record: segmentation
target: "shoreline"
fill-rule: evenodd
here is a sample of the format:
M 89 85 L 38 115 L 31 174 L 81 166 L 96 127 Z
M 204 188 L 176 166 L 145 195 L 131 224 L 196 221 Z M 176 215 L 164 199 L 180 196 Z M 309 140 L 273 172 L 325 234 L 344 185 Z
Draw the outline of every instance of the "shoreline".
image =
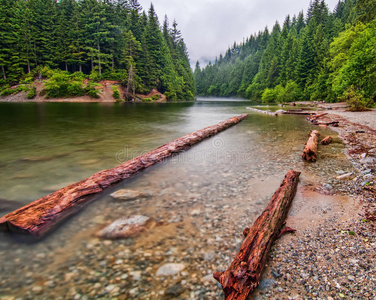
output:
M 349 112 L 345 111 L 343 104 L 324 104 L 322 113 L 329 113 L 320 120 L 329 121 L 339 121 L 339 127 L 331 127 L 339 136 L 346 147 L 344 152 L 354 168 L 354 174 L 342 180 L 347 187 L 347 193 L 336 189 L 335 185 L 327 184 L 312 188 L 302 183 L 287 219 L 287 226 L 298 230 L 294 235 L 288 234 L 276 241 L 269 254 L 269 258 L 259 286 L 251 299 L 376 299 L 376 271 L 374 263 L 376 256 L 376 234 L 373 222 L 366 220 L 367 212 L 370 216 L 376 213 L 376 196 L 363 188 L 370 183 L 375 182 L 376 148 L 376 111 L 360 112 Z

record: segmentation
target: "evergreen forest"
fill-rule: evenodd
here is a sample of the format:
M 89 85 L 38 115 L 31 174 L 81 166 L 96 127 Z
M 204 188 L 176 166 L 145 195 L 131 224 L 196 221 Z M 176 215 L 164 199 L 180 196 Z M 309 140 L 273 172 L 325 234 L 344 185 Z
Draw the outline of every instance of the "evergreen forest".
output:
M 240 97 L 265 103 L 274 102 L 286 102 L 300 100 L 324 100 L 328 102 L 333 102 L 345 100 L 366 106 L 375 104 L 376 87 L 376 0 L 340 0 L 334 10 L 330 12 L 324 0 L 312 0 L 306 14 L 300 13 L 296 16 L 287 16 L 281 26 L 277 21 L 271 31 L 267 28 L 249 37 L 240 44 L 234 43 L 224 54 L 217 57 L 214 63 L 210 63 L 202 69 L 197 61 L 194 72 L 197 94 L 204 96 Z
M 46 87 L 51 96 L 74 96 L 85 92 L 85 79 L 89 78 L 94 82 L 104 79 L 119 81 L 126 89 L 128 94 L 141 93 L 145 94 L 154 89 L 166 95 L 168 99 L 193 99 L 195 92 L 194 80 L 185 43 L 176 21 L 171 24 L 166 16 L 161 26 L 153 6 L 146 12 L 136 0 L 0 0 L 0 87 L 9 89 L 16 84 L 31 84 L 36 79 L 48 79 Z M 63 86 L 66 81 L 74 82 L 64 89 Z M 89 87 L 86 91 L 94 91 Z M 32 91 L 31 98 L 36 94 Z

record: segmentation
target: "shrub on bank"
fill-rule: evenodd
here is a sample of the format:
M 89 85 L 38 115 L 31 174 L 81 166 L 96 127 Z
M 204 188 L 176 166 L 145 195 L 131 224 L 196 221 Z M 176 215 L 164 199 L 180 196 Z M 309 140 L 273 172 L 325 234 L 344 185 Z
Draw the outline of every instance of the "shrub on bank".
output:
M 36 94 L 36 88 L 34 85 L 29 91 L 27 94 L 27 98 L 30 99 L 31 99 L 35 98 Z

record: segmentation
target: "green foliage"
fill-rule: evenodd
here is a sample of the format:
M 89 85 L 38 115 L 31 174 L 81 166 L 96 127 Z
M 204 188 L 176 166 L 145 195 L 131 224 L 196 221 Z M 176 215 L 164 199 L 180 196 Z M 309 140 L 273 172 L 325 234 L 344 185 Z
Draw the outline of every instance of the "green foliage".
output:
M 376 73 L 376 19 L 366 25 L 359 23 L 343 32 L 334 41 L 330 47 L 331 60 L 327 63 L 332 72 L 329 81 L 332 86 L 331 98 L 365 98 L 365 102 L 369 107 L 375 100 L 376 83 L 375 79 Z M 355 92 L 356 96 L 351 95 Z M 361 90 L 361 95 L 359 94 Z
M 90 73 L 89 78 L 89 79 L 95 82 L 98 82 L 102 80 L 102 75 L 100 75 L 98 71 L 94 70 Z
M 37 93 L 36 92 L 36 88 L 34 85 L 29 91 L 27 94 L 27 98 L 30 99 L 36 98 L 35 97 Z
M 161 97 L 161 95 L 157 94 L 155 95 L 154 95 L 150 98 L 155 101 L 160 99 Z
M 59 70 L 55 70 L 50 78 L 45 81 L 44 90 L 47 98 L 73 97 L 85 95 L 85 89 L 83 83 L 84 78 L 81 73 L 77 72 L 78 73 L 69 74 L 68 72 Z
M 373 101 L 376 97 L 376 26 L 373 11 L 376 6 L 374 0 L 362 0 L 356 1 L 350 0 L 340 1 L 333 12 L 329 12 L 327 5 L 321 0 L 312 0 L 305 19 L 302 12 L 292 18 L 286 17 L 283 27 L 276 23 L 271 32 L 267 29 L 251 36 L 242 43 L 231 46 L 225 53 L 202 69 L 197 63 L 194 74 L 198 94 L 212 96 L 238 96 L 266 103 L 272 102 L 286 102 L 300 100 L 322 100 L 337 101 L 341 99 L 350 86 L 354 84 L 354 89 L 363 93 L 364 97 Z M 365 23 L 355 23 L 357 18 Z
M 48 66 L 44 66 L 44 67 L 39 70 L 41 71 L 39 71 L 42 78 L 50 78 L 54 75 L 54 71 Z
M 111 87 L 112 89 L 113 94 L 112 95 L 116 101 L 120 101 L 121 99 L 119 88 L 119 87 L 115 85 Z
M 0 92 L 0 96 L 8 96 L 19 92 L 18 89 L 4 88 L 6 89 L 4 89 Z
M 357 90 L 356 91 L 352 85 L 344 94 L 342 98 L 347 104 L 349 110 L 352 111 L 361 111 L 370 110 L 367 108 L 371 105 L 370 100 L 365 98 L 362 91 Z
M 25 84 L 30 84 L 35 79 L 48 79 L 46 94 L 51 97 L 61 95 L 81 95 L 83 88 L 80 83 L 89 74 L 90 80 L 97 82 L 103 79 L 115 80 L 121 82 L 131 95 L 147 92 L 154 88 L 163 93 L 168 92 L 180 99 L 193 98 L 195 87 L 186 47 L 175 21 L 170 29 L 167 22 L 162 31 L 152 5 L 147 14 L 142 9 L 137 0 L 127 1 L 64 0 L 57 1 L 33 0 L 26 1 L 22 0 L 7 1 L 0 0 L 0 85 L 9 84 L 14 85 L 21 81 Z M 64 86 L 59 78 L 55 77 L 55 68 L 73 73 L 80 71 L 68 79 L 70 83 Z M 97 92 L 90 88 L 91 96 L 97 96 Z
M 100 98 L 100 92 L 96 87 L 100 86 L 99 85 L 95 83 L 91 82 L 88 82 L 85 88 L 86 93 L 92 98 L 96 99 Z
M 263 93 L 261 98 L 263 103 L 270 103 L 276 100 L 277 96 L 275 89 L 272 89 L 266 88 Z

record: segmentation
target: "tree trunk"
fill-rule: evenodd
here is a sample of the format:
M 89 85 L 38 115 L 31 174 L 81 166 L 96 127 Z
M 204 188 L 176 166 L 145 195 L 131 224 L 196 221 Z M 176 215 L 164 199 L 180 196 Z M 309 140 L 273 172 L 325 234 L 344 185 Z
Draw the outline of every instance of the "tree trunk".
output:
M 306 144 L 302 154 L 302 158 L 306 160 L 311 162 L 315 162 L 317 158 L 318 151 L 318 147 L 319 133 L 317 130 L 313 130 L 309 135 L 309 138 Z
M 92 195 L 99 193 L 109 186 L 127 178 L 181 151 L 185 150 L 207 138 L 236 124 L 249 116 L 246 113 L 217 124 L 184 136 L 162 146 L 145 154 L 123 163 L 117 167 L 99 172 L 86 179 L 63 188 L 51 194 L 41 198 L 7 215 L 0 218 L 0 229 L 7 231 L 18 233 L 36 238 L 40 238 L 47 232 L 60 222 L 80 209 L 83 205 L 92 199 Z
M 6 77 L 6 75 L 5 70 L 3 65 L 2 67 L 3 77 L 4 80 L 8 79 Z
M 245 238 L 239 251 L 228 269 L 223 272 L 215 272 L 213 276 L 219 281 L 224 291 L 226 300 L 234 299 L 245 300 L 258 285 L 260 281 L 263 268 L 266 262 L 267 257 L 273 243 L 280 235 L 281 232 L 290 231 L 292 229 L 284 230 L 282 229 L 293 199 L 296 193 L 300 172 L 290 170 L 286 175 L 281 185 L 272 198 L 269 204 L 260 217 L 255 222 L 251 228 L 245 228 L 243 232 Z

